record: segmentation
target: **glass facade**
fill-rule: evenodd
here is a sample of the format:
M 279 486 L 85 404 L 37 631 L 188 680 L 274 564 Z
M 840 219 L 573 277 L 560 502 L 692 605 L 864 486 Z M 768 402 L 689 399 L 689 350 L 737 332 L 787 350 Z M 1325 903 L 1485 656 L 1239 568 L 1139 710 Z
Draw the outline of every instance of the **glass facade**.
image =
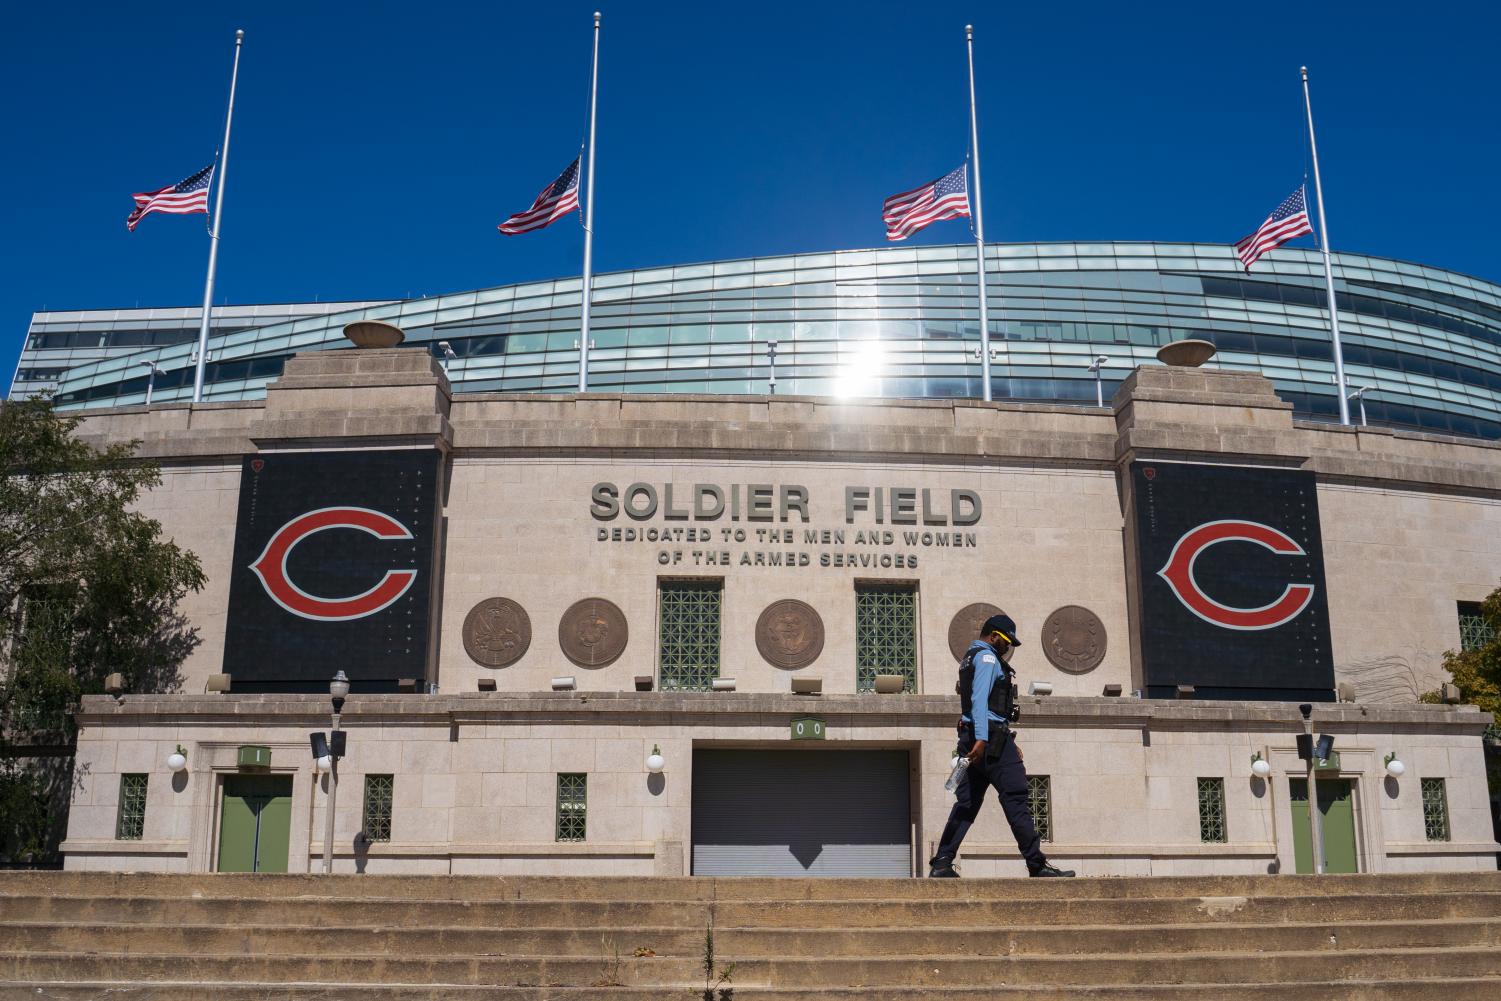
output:
M 795 255 L 626 271 L 596 277 L 589 389 L 603 392 L 760 394 L 768 391 L 772 372 L 769 342 L 774 341 L 777 393 L 891 397 L 980 397 L 975 249 L 968 244 Z M 1216 342 L 1219 368 L 1264 372 L 1301 417 L 1331 418 L 1337 410 L 1321 262 L 1315 251 L 1282 248 L 1264 257 L 1248 276 L 1226 245 L 1130 243 L 987 244 L 994 399 L 1093 404 L 1096 386 L 1087 364 L 1097 353 L 1108 357 L 1101 374 L 1107 398 L 1136 365 L 1155 362 L 1156 347 L 1194 336 Z M 1335 256 L 1337 296 L 1350 387 L 1366 387 L 1365 412 L 1372 423 L 1501 438 L 1501 287 L 1469 276 L 1388 259 L 1341 253 Z M 259 397 L 290 353 L 345 346 L 341 327 L 357 319 L 379 319 L 402 326 L 410 344 L 442 357 L 441 341 L 455 353 L 447 368 L 457 392 L 571 392 L 577 389 L 580 280 L 565 278 L 256 322 L 240 319 L 213 340 L 207 396 L 211 401 Z M 157 343 L 156 320 L 127 320 L 124 310 L 109 312 L 110 324 L 140 323 L 151 345 L 98 347 L 98 325 L 33 322 L 32 338 L 95 336 L 93 347 L 27 349 L 19 367 L 29 372 L 72 363 L 57 379 L 60 404 L 72 408 L 138 404 L 145 398 L 144 359 L 163 367 L 153 394 L 158 402 L 190 398 L 192 343 Z

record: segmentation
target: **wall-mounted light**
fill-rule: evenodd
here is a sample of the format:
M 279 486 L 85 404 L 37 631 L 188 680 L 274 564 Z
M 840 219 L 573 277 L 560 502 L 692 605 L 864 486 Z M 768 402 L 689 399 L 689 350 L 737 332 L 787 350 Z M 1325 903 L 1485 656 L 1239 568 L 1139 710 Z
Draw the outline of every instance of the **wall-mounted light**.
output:
M 1029 683 L 1028 692 L 1028 696 L 1050 696 L 1053 692 L 1053 686 L 1051 682 L 1033 681 Z
M 174 752 L 168 755 L 166 762 L 168 767 L 171 772 L 176 773 L 182 772 L 187 766 L 187 760 L 184 748 L 178 743 Z
M 658 745 L 654 744 L 652 751 L 647 757 L 645 763 L 647 771 L 653 774 L 659 774 L 665 769 L 665 759 L 661 753 Z
M 551 688 L 555 691 L 569 691 L 574 690 L 576 686 L 576 682 L 573 676 L 560 676 L 551 679 Z
M 1271 764 L 1258 752 L 1253 753 L 1251 757 L 1251 770 L 1254 775 L 1261 778 L 1265 778 L 1271 773 L 1272 769 Z
M 1405 773 L 1405 765 L 1397 756 L 1397 752 L 1393 751 L 1385 756 L 1383 760 L 1386 772 L 1393 777 L 1398 777 Z
M 736 679 L 732 678 L 716 678 L 712 680 L 711 687 L 713 691 L 736 691 Z

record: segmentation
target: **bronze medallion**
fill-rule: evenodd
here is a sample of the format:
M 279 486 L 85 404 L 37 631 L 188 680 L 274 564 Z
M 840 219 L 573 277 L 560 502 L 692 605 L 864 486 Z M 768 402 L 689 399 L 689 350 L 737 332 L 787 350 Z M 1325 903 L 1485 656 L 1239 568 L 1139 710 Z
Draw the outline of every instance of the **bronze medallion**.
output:
M 1100 617 L 1083 606 L 1069 605 L 1057 609 L 1045 621 L 1042 632 L 1042 647 L 1047 658 L 1054 666 L 1071 673 L 1083 673 L 1092 670 L 1102 662 L 1106 652 L 1106 632 Z
M 783 599 L 770 604 L 758 618 L 755 634 L 757 648 L 766 661 L 777 667 L 785 669 L 798 669 L 813 663 L 821 653 L 824 641 L 823 623 L 816 610 L 804 602 L 793 599 Z
M 462 635 L 464 647 L 471 659 L 484 666 L 498 668 L 515 663 L 527 652 L 531 639 L 531 625 L 526 611 L 516 602 L 507 598 L 493 597 L 480 602 L 471 609 L 463 622 Z
M 627 622 L 624 615 L 616 605 L 606 599 L 594 597 L 576 602 L 565 611 L 559 625 L 559 642 L 564 655 L 577 666 L 588 668 L 603 667 L 615 661 L 625 649 L 628 638 Z
M 972 642 L 979 638 L 980 628 L 989 617 L 1003 612 L 1002 608 L 986 603 L 975 603 L 966 606 L 957 613 L 951 621 L 948 633 L 948 643 L 951 653 L 957 661 L 962 659 Z

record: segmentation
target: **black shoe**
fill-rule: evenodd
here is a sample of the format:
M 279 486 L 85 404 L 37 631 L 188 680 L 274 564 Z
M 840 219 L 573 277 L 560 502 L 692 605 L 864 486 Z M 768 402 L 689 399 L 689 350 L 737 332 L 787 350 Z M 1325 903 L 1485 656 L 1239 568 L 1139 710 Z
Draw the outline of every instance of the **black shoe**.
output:
M 1049 863 L 1045 862 L 1041 866 L 1029 867 L 1029 876 L 1034 878 L 1053 877 L 1075 877 L 1076 873 L 1072 870 L 1062 870 Z
M 959 874 L 950 861 L 935 860 L 930 866 L 929 878 L 959 878 Z

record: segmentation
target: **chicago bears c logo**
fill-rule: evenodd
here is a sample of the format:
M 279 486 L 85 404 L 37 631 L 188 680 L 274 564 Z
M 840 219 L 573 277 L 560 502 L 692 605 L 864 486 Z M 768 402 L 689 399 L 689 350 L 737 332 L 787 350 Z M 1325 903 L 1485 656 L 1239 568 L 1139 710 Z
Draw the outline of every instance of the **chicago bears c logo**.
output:
M 403 524 L 386 514 L 362 507 L 331 507 L 313 510 L 292 519 L 274 533 L 261 554 L 250 566 L 273 601 L 290 613 L 312 620 L 341 621 L 361 618 L 381 611 L 402 597 L 418 576 L 415 569 L 390 570 L 377 584 L 360 594 L 339 598 L 326 598 L 309 594 L 292 581 L 287 570 L 287 561 L 293 548 L 311 534 L 331 529 L 356 529 L 386 540 L 409 540 L 414 536 Z
M 1279 530 L 1260 523 L 1243 520 L 1220 520 L 1205 523 L 1185 533 L 1175 545 L 1167 563 L 1158 573 L 1167 583 L 1180 602 L 1199 618 L 1223 628 L 1249 631 L 1271 629 L 1287 623 L 1301 614 L 1313 597 L 1314 586 L 1306 584 L 1288 584 L 1279 598 L 1269 604 L 1253 609 L 1223 605 L 1205 593 L 1194 576 L 1194 562 L 1209 546 L 1228 541 L 1243 541 L 1255 543 L 1283 556 L 1304 556 L 1306 552 L 1298 543 Z

